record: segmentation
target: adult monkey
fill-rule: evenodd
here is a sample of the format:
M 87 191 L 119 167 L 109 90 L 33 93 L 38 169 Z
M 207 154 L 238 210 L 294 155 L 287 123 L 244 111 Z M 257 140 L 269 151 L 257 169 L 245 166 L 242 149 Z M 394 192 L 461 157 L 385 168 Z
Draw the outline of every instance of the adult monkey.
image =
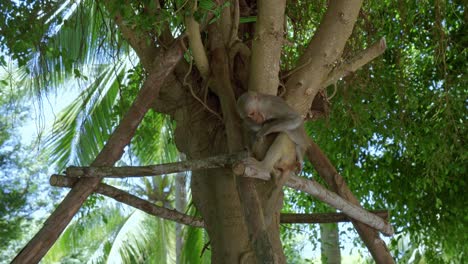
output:
M 250 91 L 240 96 L 237 102 L 237 110 L 246 127 L 253 132 L 255 132 L 255 142 L 251 139 L 248 148 L 255 148 L 254 146 L 262 141 L 264 137 L 272 133 L 277 133 L 281 132 L 285 133 L 294 144 L 297 163 L 293 164 L 294 162 L 287 158 L 283 160 L 284 146 L 273 145 L 269 150 L 267 156 L 261 161 L 251 158 L 247 159 L 244 163 L 260 172 L 271 174 L 274 185 L 270 192 L 269 197 L 264 210 L 265 221 L 269 224 L 277 201 L 281 194 L 282 187 L 289 178 L 290 172 L 297 168 L 302 169 L 303 154 L 309 147 L 312 143 L 305 130 L 302 117 L 281 98 L 276 96 Z M 279 176 L 276 172 L 277 168 L 282 170 Z
M 296 157 L 300 169 L 302 169 L 303 156 L 312 143 L 305 130 L 302 117 L 281 98 L 276 96 L 249 91 L 240 96 L 237 102 L 237 110 L 244 123 L 247 128 L 255 132 L 257 141 L 262 140 L 267 134 L 283 132 L 295 143 Z

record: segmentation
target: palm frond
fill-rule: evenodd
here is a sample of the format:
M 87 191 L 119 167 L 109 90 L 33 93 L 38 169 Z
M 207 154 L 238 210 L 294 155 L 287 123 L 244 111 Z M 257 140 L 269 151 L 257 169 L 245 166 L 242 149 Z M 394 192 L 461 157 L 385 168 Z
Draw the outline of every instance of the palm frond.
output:
M 174 225 L 171 221 L 166 221 L 147 215 L 140 211 L 136 210 L 119 232 L 113 243 L 107 259 L 109 263 L 175 263 L 175 252 Z
M 68 1 L 47 1 L 42 4 L 29 4 L 23 1 L 12 1 L 5 5 L 0 16 L 1 38 L 0 36 L 2 54 L 11 55 L 16 67 L 22 68 L 27 75 L 21 76 L 30 82 L 30 95 L 43 95 L 50 91 L 56 91 L 60 88 L 65 88 L 64 84 L 74 77 L 78 79 L 87 79 L 82 70 L 89 65 L 97 65 L 110 63 L 129 53 L 130 49 L 124 41 L 120 41 L 120 36 L 117 31 L 114 22 L 99 1 L 86 0 Z M 16 25 L 21 25 L 20 29 L 15 29 Z
M 173 162 L 177 160 L 179 153 L 175 146 L 173 138 L 173 131 L 174 127 L 170 119 L 166 115 L 149 111 L 145 116 L 136 133 L 132 141 L 131 147 L 134 155 L 137 157 L 142 164 L 154 164 L 155 162 L 162 163 Z
M 114 240 L 119 229 L 127 222 L 128 217 L 119 207 L 113 206 L 105 206 L 76 220 L 70 225 L 67 228 L 44 258 L 43 263 L 83 263 L 99 255 L 103 248 Z
M 209 249 L 209 243 L 208 236 L 205 230 L 201 228 L 197 228 L 188 226 L 185 226 L 185 238 L 184 245 L 182 250 L 181 259 L 181 263 L 190 263 L 188 264 L 201 263 L 205 264 L 211 263 L 211 252 Z M 195 208 L 190 206 L 189 214 L 195 214 Z
M 97 75 L 93 81 L 89 83 L 81 93 L 65 110 L 60 113 L 58 118 L 54 124 L 52 130 L 50 137 L 46 141 L 46 151 L 57 164 L 59 168 L 63 168 L 70 164 L 87 165 L 94 159 L 115 126 L 119 120 L 118 116 L 114 115 L 112 109 L 117 102 L 120 81 L 118 76 L 123 76 L 131 66 L 130 60 L 123 60 L 117 65 L 101 65 L 101 67 L 96 67 Z

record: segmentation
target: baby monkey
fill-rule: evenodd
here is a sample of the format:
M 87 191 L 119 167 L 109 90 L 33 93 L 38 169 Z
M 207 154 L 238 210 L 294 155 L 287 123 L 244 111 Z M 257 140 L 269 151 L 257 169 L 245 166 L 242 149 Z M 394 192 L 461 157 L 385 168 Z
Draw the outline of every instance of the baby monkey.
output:
M 261 140 L 265 136 L 272 133 L 284 132 L 295 144 L 296 158 L 302 170 L 303 155 L 310 146 L 311 142 L 305 130 L 302 117 L 281 98 L 276 96 L 249 91 L 240 96 L 237 102 L 237 109 L 246 126 L 251 130 L 255 132 L 257 140 Z

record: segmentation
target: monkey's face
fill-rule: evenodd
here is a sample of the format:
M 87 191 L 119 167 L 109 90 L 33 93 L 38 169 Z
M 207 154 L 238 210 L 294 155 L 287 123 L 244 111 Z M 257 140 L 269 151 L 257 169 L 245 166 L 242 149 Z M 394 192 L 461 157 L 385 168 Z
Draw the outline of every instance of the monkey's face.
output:
M 265 120 L 264 116 L 258 111 L 256 109 L 248 112 L 248 118 L 250 119 L 254 122 L 258 124 L 263 124 Z

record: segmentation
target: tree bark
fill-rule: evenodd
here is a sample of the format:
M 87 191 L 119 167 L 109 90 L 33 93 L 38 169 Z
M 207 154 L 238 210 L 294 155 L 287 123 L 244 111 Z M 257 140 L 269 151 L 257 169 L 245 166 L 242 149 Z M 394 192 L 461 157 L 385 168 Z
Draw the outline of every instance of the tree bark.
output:
M 297 214 L 281 213 L 281 223 L 326 223 L 349 222 L 352 220 L 350 217 L 343 213 L 324 213 L 302 214 Z M 389 219 L 388 218 L 388 211 L 382 210 L 369 211 L 385 220 Z

